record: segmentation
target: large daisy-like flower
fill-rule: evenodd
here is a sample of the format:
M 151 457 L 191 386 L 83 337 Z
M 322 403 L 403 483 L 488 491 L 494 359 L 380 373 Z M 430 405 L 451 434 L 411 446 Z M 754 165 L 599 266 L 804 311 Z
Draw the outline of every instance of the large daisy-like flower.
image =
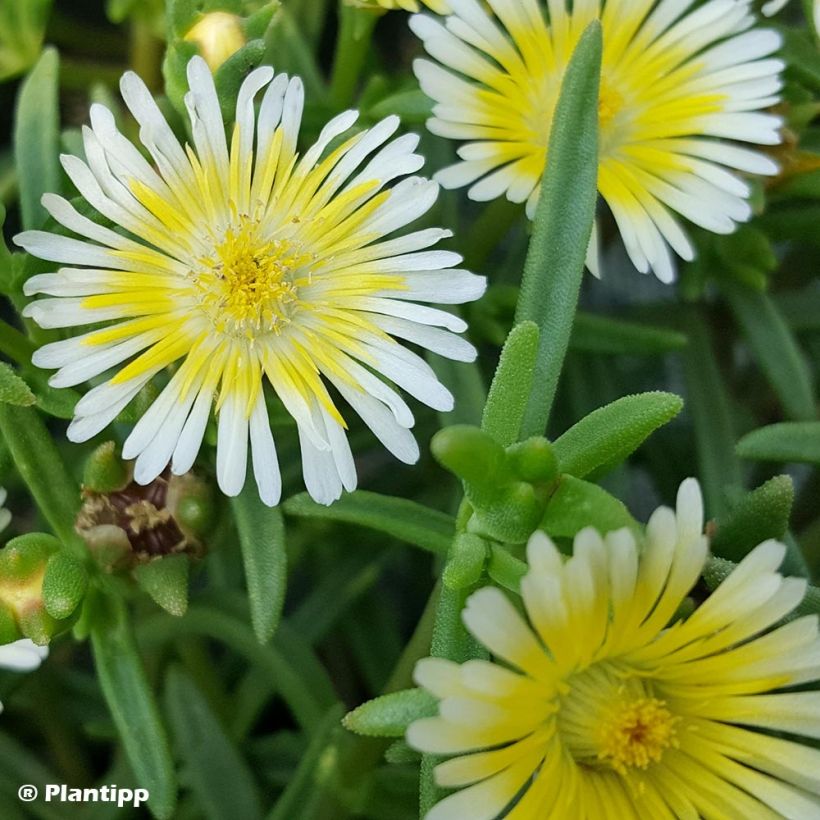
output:
M 750 0 L 711 0 L 687 14 L 694 0 L 605 0 L 575 0 L 570 12 L 563 0 L 549 0 L 549 23 L 537 0 L 451 0 L 452 14 L 443 22 L 416 15 L 410 23 L 434 61 L 418 60 L 415 69 L 423 89 L 436 103 L 428 128 L 441 136 L 468 142 L 458 150 L 462 161 L 440 173 L 437 178 L 447 188 L 470 185 L 469 197 L 483 202 L 505 194 L 512 202 L 526 202 L 533 215 L 544 168 L 552 121 L 566 67 L 582 32 L 593 19 L 601 18 L 604 46 L 599 107 L 599 191 L 613 212 L 632 262 L 644 273 L 652 269 L 663 282 L 675 277 L 669 246 L 685 259 L 692 259 L 693 247 L 672 211 L 713 232 L 729 233 L 750 216 L 749 185 L 731 171 L 776 174 L 776 164 L 764 155 L 721 139 L 769 145 L 780 143 L 780 118 L 759 111 L 778 101 L 782 61 L 766 58 L 779 47 L 780 37 L 774 31 L 748 30 L 753 23 Z
M 485 280 L 458 268 L 461 256 L 431 247 L 451 233 L 434 228 L 401 233 L 402 229 L 428 211 L 437 198 L 438 184 L 412 175 L 423 163 L 414 134 L 390 140 L 400 123 L 395 116 L 341 141 L 358 116 L 350 110 L 333 119 L 303 157 L 296 150 L 304 94 L 301 81 L 263 67 L 251 72 L 239 91 L 231 143 L 227 140 L 213 79 L 205 62 L 197 57 L 189 62 L 187 103 L 194 147 L 180 145 L 143 83 L 131 72 L 122 77 L 121 91 L 140 128 L 140 139 L 153 164 L 117 130 L 112 113 L 100 104 L 91 108 L 91 127 L 83 129 L 86 160 L 62 156 L 63 167 L 85 199 L 118 229 L 110 229 L 82 215 L 64 198 L 46 194 L 42 203 L 56 220 L 85 239 L 28 230 L 15 238 L 31 254 L 68 266 L 27 280 L 25 293 L 49 295 L 28 305 L 25 312 L 45 329 L 98 325 L 83 335 L 43 346 L 32 360 L 43 368 L 59 368 L 50 384 L 64 388 L 115 371 L 80 399 L 68 436 L 83 442 L 103 430 L 153 377 L 174 365 L 170 380 L 124 442 L 123 457 L 136 460 L 133 476 L 142 485 L 155 479 L 170 462 L 174 474 L 187 473 L 197 456 L 214 402 L 218 412 L 217 477 L 223 492 L 234 496 L 244 486 L 249 438 L 253 469 L 262 499 L 271 506 L 280 499 L 281 481 L 268 414 L 265 381 L 297 423 L 307 489 L 318 502 L 329 503 L 356 485 L 356 470 L 331 385 L 398 459 L 412 464 L 420 452 L 411 432 L 413 414 L 388 380 L 435 409 L 450 410 L 454 400 L 424 360 L 393 337 L 461 361 L 475 358 L 473 346 L 455 334 L 467 328 L 461 318 L 416 302 L 463 303 L 482 295 Z M 257 119 L 253 101 L 265 86 Z
M 807 583 L 777 574 L 786 547 L 772 540 L 757 546 L 691 616 L 683 617 L 682 603 L 698 581 L 708 554 L 699 486 L 691 479 L 681 486 L 675 511 L 659 508 L 649 522 L 642 550 L 628 530 L 601 537 L 592 528 L 579 533 L 568 561 L 543 534 L 535 534 L 528 545 L 529 572 L 521 584 L 526 621 L 501 590 L 485 587 L 470 598 L 462 618 L 470 631 L 500 662 L 476 660 L 460 665 L 439 658 L 420 661 L 415 672 L 418 683 L 441 699 L 439 716 L 414 722 L 407 732 L 410 744 L 425 752 L 454 757 L 435 768 L 439 785 L 460 790 L 438 803 L 426 820 L 489 820 L 503 815 L 508 820 L 625 820 L 629 818 L 807 818 L 820 816 L 820 751 L 770 732 L 820 738 L 820 693 L 782 691 L 788 687 L 820 679 L 820 643 L 816 615 L 777 625 L 801 602 Z

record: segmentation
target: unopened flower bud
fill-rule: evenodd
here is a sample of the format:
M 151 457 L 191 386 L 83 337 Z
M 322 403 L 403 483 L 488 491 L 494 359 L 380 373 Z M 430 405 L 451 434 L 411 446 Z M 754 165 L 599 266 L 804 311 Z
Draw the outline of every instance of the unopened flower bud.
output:
M 197 45 L 200 53 L 212 71 L 216 71 L 227 59 L 245 45 L 246 39 L 241 23 L 241 19 L 236 15 L 221 11 L 216 11 L 205 14 L 187 33 L 184 39 Z
M 41 533 L 30 533 L 10 540 L 0 552 L 0 641 L 5 642 L 5 638 L 17 639 L 22 635 L 41 645 L 45 645 L 60 628 L 60 623 L 47 612 L 43 599 L 43 581 L 49 559 L 61 550 L 61 543 L 53 536 Z

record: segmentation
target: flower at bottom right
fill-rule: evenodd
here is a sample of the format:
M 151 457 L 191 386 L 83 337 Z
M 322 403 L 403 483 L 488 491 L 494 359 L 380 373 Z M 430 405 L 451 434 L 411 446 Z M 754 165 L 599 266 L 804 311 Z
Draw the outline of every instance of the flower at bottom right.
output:
M 820 750 L 802 744 L 799 737 L 820 739 L 820 691 L 795 691 L 793 687 L 820 680 L 820 640 L 816 615 L 785 620 L 803 600 L 807 582 L 779 574 L 786 547 L 771 539 L 754 548 L 712 594 L 687 616 L 686 602 L 709 559 L 709 540 L 703 533 L 703 501 L 698 483 L 690 478 L 681 485 L 675 510 L 662 507 L 652 515 L 642 539 L 625 529 L 602 536 L 589 527 L 575 536 L 572 556 L 566 559 L 548 537 L 538 531 L 527 547 L 529 570 L 521 585 L 523 613 L 498 589 L 489 587 L 472 594 L 462 615 L 467 628 L 494 658 L 457 664 L 440 658 L 424 658 L 415 669 L 416 682 L 439 700 L 439 715 L 415 721 L 406 732 L 409 744 L 420 751 L 448 758 L 434 769 L 438 786 L 454 791 L 431 808 L 426 820 L 547 820 L 623 820 L 645 818 L 820 818 Z

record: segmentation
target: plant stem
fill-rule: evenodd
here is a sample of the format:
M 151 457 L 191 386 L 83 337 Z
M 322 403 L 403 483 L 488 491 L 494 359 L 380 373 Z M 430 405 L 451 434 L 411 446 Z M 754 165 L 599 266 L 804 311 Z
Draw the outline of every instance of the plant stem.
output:
M 0 352 L 21 365 L 31 365 L 31 357 L 37 346 L 25 335 L 4 321 L 0 320 Z
M 348 107 L 354 99 L 371 42 L 374 28 L 381 12 L 346 5 L 341 3 L 339 13 L 339 29 L 330 86 L 330 100 L 334 110 L 340 111 Z
M 75 531 L 74 526 L 81 499 L 79 487 L 71 475 L 40 415 L 34 408 L 0 404 L 0 432 L 5 440 L 18 471 L 28 487 L 41 512 L 55 533 L 69 550 L 79 559 L 84 561 L 89 557 L 85 544 Z

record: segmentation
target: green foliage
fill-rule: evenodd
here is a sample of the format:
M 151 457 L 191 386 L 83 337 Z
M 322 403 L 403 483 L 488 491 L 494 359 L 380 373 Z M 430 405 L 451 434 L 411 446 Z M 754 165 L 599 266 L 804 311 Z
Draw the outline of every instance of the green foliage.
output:
M 292 516 L 321 519 L 356 524 L 370 528 L 434 553 L 443 554 L 448 550 L 454 529 L 454 522 L 451 517 L 408 500 L 362 491 L 358 491 L 344 497 L 328 508 L 315 502 L 305 493 L 290 498 L 282 505 L 285 513 Z
M 283 608 L 287 578 L 287 556 L 285 546 L 285 523 L 280 509 L 267 507 L 261 500 L 253 482 L 249 481 L 241 493 L 232 502 L 245 571 L 253 628 L 260 643 L 266 643 L 276 631 Z
M 189 557 L 185 555 L 172 555 L 134 567 L 133 574 L 138 584 L 158 605 L 171 615 L 182 617 L 188 609 L 188 598 Z
M 552 495 L 540 527 L 553 537 L 573 538 L 579 531 L 588 526 L 592 526 L 602 534 L 626 528 L 640 534 L 640 528 L 623 503 L 598 486 L 569 475 L 563 475 L 557 488 Z
M 562 472 L 583 478 L 593 473 L 599 474 L 614 468 L 624 461 L 657 429 L 670 421 L 682 411 L 683 400 L 673 394 L 656 392 L 625 397 L 590 414 L 571 428 L 554 442 L 554 450 Z
M 45 611 L 56 620 L 63 620 L 74 614 L 84 599 L 88 585 L 88 574 L 83 564 L 63 549 L 48 558 L 42 583 L 42 594 Z
M 91 641 L 96 671 L 103 694 L 137 780 L 150 794 L 149 807 L 154 815 L 161 820 L 172 817 L 176 801 L 177 784 L 166 733 L 153 693 L 145 674 L 123 603 L 113 595 L 99 593 L 92 604 L 98 609 L 92 622 Z
M 184 672 L 177 668 L 172 668 L 167 675 L 165 690 L 165 706 L 174 735 L 176 747 L 185 767 L 186 782 L 197 796 L 207 818 L 218 820 L 231 816 L 255 820 L 262 817 L 261 800 L 248 765 L 239 754 L 203 694 Z
M 572 327 L 597 200 L 598 98 L 602 45 L 601 24 L 593 22 L 582 37 L 565 74 L 550 138 L 547 166 L 533 230 L 533 237 L 523 276 L 516 321 L 532 320 L 540 329 L 539 350 L 533 377 L 534 386 L 523 428 L 524 436 L 543 434 L 547 425 Z M 567 190 L 573 190 L 573 196 L 567 201 Z
M 23 226 L 28 229 L 42 228 L 48 215 L 40 202 L 42 195 L 48 192 L 59 193 L 61 188 L 61 173 L 58 159 L 59 149 L 59 122 L 58 99 L 59 59 L 57 51 L 50 48 L 45 50 L 20 89 L 16 106 L 14 144 Z
M 19 377 L 9 365 L 0 361 L 0 403 L 4 403 L 23 407 L 30 406 L 36 403 L 37 399 L 29 387 L 23 379 Z
M 737 562 L 754 547 L 770 538 L 782 539 L 787 530 L 794 497 L 793 481 L 787 476 L 777 476 L 739 499 L 725 518 L 718 518 L 711 546 L 714 553 L 723 558 Z
M 539 334 L 538 327 L 534 322 L 525 321 L 512 329 L 502 351 L 500 361 L 488 395 L 482 418 L 482 429 L 500 445 L 506 447 L 518 441 L 533 382 L 533 373 L 537 355 Z
M 760 428 L 744 436 L 737 445 L 737 454 L 743 458 L 756 460 L 820 464 L 820 422 L 788 422 Z
M 52 0 L 25 0 L 19 3 L 8 0 L 0 4 L 0 82 L 24 73 L 33 65 L 39 55 Z
M 399 738 L 403 737 L 409 724 L 418 719 L 435 715 L 437 711 L 437 700 L 425 691 L 420 689 L 410 689 L 382 696 L 363 704 L 345 716 L 343 723 L 346 728 L 355 733 L 366 736 Z

